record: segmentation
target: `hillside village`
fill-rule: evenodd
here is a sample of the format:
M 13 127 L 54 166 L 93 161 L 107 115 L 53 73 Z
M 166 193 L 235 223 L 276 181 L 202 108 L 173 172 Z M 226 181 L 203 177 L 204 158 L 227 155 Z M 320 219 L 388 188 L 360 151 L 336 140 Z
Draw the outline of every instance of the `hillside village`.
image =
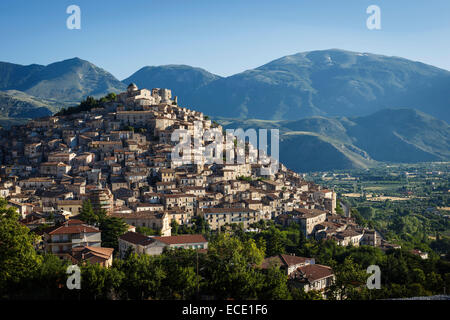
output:
M 190 225 L 195 217 L 202 217 L 213 231 L 226 231 L 232 224 L 239 224 L 246 230 L 254 230 L 256 223 L 262 220 L 273 220 L 283 225 L 300 224 L 304 236 L 319 239 L 333 239 L 341 246 L 354 245 L 387 246 L 374 231 L 359 226 L 352 217 L 336 213 L 336 193 L 304 180 L 302 176 L 280 164 L 277 172 L 262 171 L 264 164 L 247 154 L 245 163 L 208 164 L 205 160 L 192 163 L 180 163 L 170 158 L 175 142 L 170 139 L 175 129 L 194 130 L 194 121 L 201 122 L 204 131 L 214 127 L 222 132 L 222 127 L 203 114 L 177 105 L 177 100 L 168 89 L 139 89 L 131 83 L 127 90 L 99 108 L 65 115 L 35 119 L 24 125 L 0 131 L 0 196 L 6 199 L 9 206 L 16 208 L 21 217 L 21 222 L 32 230 L 46 223 L 52 226 L 42 229 L 41 249 L 77 263 L 85 260 L 111 266 L 114 248 L 102 248 L 99 228 L 77 219 L 85 201 L 89 199 L 95 212 L 101 211 L 112 217 L 122 218 L 128 224 L 128 232 L 119 237 L 119 258 L 131 247 L 138 253 L 159 254 L 166 248 L 178 247 L 208 250 L 208 240 L 202 235 L 172 235 L 172 225 Z M 332 274 L 330 267 L 318 265 L 314 267 L 314 259 L 283 255 L 266 258 L 265 263 L 277 260 L 292 279 L 301 274 L 309 274 L 327 285 Z M 137 227 L 146 227 L 157 231 L 159 236 L 148 236 L 136 232 Z M 202 141 L 203 147 L 212 141 Z M 249 151 L 255 150 L 250 144 Z

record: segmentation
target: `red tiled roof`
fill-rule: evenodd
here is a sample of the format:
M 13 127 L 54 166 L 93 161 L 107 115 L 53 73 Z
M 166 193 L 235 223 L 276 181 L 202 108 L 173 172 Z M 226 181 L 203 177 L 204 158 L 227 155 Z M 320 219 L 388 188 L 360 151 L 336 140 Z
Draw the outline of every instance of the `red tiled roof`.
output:
M 311 258 L 308 258 L 290 255 L 284 254 L 279 254 L 280 258 L 284 261 L 285 264 L 289 266 L 307 262 L 311 260 Z
M 72 249 L 72 257 L 80 261 L 81 260 L 90 260 L 90 261 L 94 258 L 95 262 L 99 262 L 103 260 L 108 260 L 111 256 L 114 250 L 113 248 L 97 247 L 88 246 L 84 247 L 77 247 Z
M 80 225 L 85 224 L 85 222 L 78 219 L 71 219 L 66 222 L 70 225 Z
M 305 277 L 310 283 L 321 279 L 329 277 L 333 275 L 333 271 L 331 267 L 326 266 L 317 264 L 310 264 L 312 265 L 307 265 L 297 268 L 297 271 Z
M 65 223 L 62 225 L 49 228 L 44 231 L 50 235 L 63 234 L 91 233 L 100 233 L 100 229 L 90 226 L 79 220 L 73 219 L 75 220 L 69 220 Z
M 151 238 L 142 234 L 134 232 L 129 231 L 118 238 L 133 244 L 145 246 L 150 244 L 154 242 L 155 241 Z
M 263 268 L 269 268 L 272 264 L 288 267 L 293 265 L 310 263 L 309 261 L 313 258 L 309 258 L 284 254 L 280 254 L 275 256 L 274 256 L 264 259 L 264 260 L 261 266 Z
M 203 212 L 206 213 L 227 213 L 252 212 L 256 212 L 256 211 L 251 209 L 245 208 L 206 208 L 208 209 L 203 209 Z
M 300 213 L 300 217 L 303 218 L 310 218 L 318 216 L 324 214 L 326 214 L 326 211 L 324 211 L 316 209 L 297 208 L 293 209 L 294 212 Z
M 141 210 L 143 211 L 139 211 L 130 213 L 122 212 L 124 213 L 118 212 L 114 212 L 111 216 L 126 219 L 137 219 L 141 218 L 152 219 L 163 219 L 165 214 L 164 212 L 160 211 Z
M 154 239 L 159 241 L 170 245 L 173 244 L 177 244 L 198 243 L 202 243 L 207 242 L 203 235 L 199 234 L 195 234 L 191 235 L 187 235 L 167 236 L 163 237 L 159 236 L 151 237 Z

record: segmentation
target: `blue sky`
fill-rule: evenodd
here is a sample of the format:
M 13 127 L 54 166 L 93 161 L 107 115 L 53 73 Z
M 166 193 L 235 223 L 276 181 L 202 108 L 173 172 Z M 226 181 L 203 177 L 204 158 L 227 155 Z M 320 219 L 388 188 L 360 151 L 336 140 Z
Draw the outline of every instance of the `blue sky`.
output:
M 126 1 L 84 0 L 0 0 L 0 31 L 1 41 L 0 60 L 22 64 L 46 64 L 74 57 L 85 59 L 109 71 L 121 80 L 146 65 L 185 64 L 201 67 L 219 75 L 226 76 L 259 66 L 279 57 L 298 52 L 332 48 L 399 56 L 433 65 L 450 70 L 450 0 L 286 0 L 271 1 L 235 0 L 130 0 Z M 367 30 L 366 25 L 366 8 L 373 3 L 381 8 L 381 30 Z M 66 26 L 66 8 L 73 3 L 81 8 L 81 30 L 69 30 Z

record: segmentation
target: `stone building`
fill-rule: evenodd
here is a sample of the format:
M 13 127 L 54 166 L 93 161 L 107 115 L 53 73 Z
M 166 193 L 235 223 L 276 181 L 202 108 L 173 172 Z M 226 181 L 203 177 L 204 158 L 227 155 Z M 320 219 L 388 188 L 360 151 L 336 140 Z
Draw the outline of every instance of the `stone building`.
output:
M 208 250 L 208 242 L 203 235 L 197 234 L 170 236 L 147 236 L 133 232 L 128 232 L 119 237 L 119 248 L 120 256 L 124 257 L 126 252 L 131 249 L 138 254 L 157 255 L 161 254 L 164 250 L 180 248 L 187 249 L 193 249 Z
M 119 213 L 115 212 L 112 216 L 121 218 L 128 224 L 137 227 L 143 227 L 150 228 L 154 230 L 159 231 L 162 236 L 171 236 L 170 217 L 166 212 L 152 211 L 138 211 L 140 212 L 126 213 Z
M 114 209 L 114 197 L 110 190 L 107 188 L 103 188 L 100 186 L 97 187 L 89 192 L 89 199 L 95 212 L 99 212 L 101 210 L 105 210 L 107 214 L 112 214 L 112 213 Z
M 262 219 L 261 214 L 257 211 L 246 208 L 206 208 L 208 209 L 203 209 L 201 214 L 203 214 L 204 218 L 208 223 L 212 231 L 219 229 L 227 224 L 237 224 L 242 223 L 243 227 L 247 229 L 250 224 L 257 222 Z
M 317 264 L 309 264 L 297 268 L 289 277 L 289 283 L 302 289 L 306 292 L 313 290 L 321 292 L 325 297 L 325 290 L 333 284 L 335 280 L 335 276 L 333 271 L 331 267 Z
M 308 237 L 313 234 L 314 228 L 317 224 L 325 221 L 327 216 L 327 212 L 319 210 L 313 209 L 305 209 L 302 208 L 298 209 L 294 209 L 294 212 L 298 214 L 297 218 L 300 223 L 303 232 L 306 237 Z

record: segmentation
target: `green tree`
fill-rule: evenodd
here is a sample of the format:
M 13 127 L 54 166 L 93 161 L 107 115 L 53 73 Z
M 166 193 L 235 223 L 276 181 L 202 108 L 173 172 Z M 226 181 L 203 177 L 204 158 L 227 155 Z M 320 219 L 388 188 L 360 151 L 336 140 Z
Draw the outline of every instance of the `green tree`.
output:
M 172 220 L 171 225 L 171 233 L 172 235 L 176 235 L 178 234 L 179 226 L 179 225 L 176 220 Z
M 78 216 L 79 219 L 87 223 L 87 224 L 94 225 L 98 223 L 99 221 L 98 215 L 95 214 L 90 200 L 86 200 L 82 202 L 82 207 Z
M 356 208 L 351 208 L 351 217 L 353 217 L 354 218 L 356 223 L 361 226 L 367 226 L 368 222 L 367 221 L 359 212 Z
M 62 260 L 58 257 L 52 254 L 44 254 L 33 275 L 33 279 L 27 282 L 24 288 L 26 291 L 26 296 L 34 299 L 38 298 L 51 299 L 69 298 L 72 296 L 69 289 L 66 290 L 66 285 L 67 275 L 66 270 L 70 263 L 66 260 Z
M 272 227 L 268 230 L 267 235 L 266 241 L 267 247 L 267 256 L 271 256 L 284 253 L 285 251 L 282 234 L 281 233 L 279 229 L 275 227 Z
M 443 283 L 444 283 L 442 278 L 441 275 L 433 271 L 428 274 L 427 273 L 426 287 L 431 291 L 437 293 L 442 293 L 443 289 Z
M 337 299 L 341 300 L 352 299 L 357 299 L 359 295 L 360 289 L 366 285 L 366 281 L 369 275 L 357 264 L 353 260 L 351 257 L 346 257 L 343 263 L 334 265 L 334 270 L 336 278 L 334 283 L 332 285 L 327 291 L 327 295 L 331 299 Z
M 109 93 L 106 97 L 107 100 L 110 101 L 115 101 L 117 96 L 116 93 L 112 92 L 113 93 Z
M 208 250 L 207 263 L 205 267 L 208 280 L 207 283 L 207 292 L 220 299 L 230 298 L 241 299 L 255 299 L 257 298 L 264 280 L 263 274 L 254 268 L 260 265 L 264 256 L 264 252 L 258 248 L 254 240 L 250 240 L 243 242 L 237 238 L 226 234 L 220 234 L 216 240 L 210 243 Z
M 368 219 L 372 219 L 375 213 L 375 212 L 374 208 L 370 207 L 362 206 L 361 207 L 357 207 L 357 211 L 361 214 L 363 218 Z
M 160 236 L 161 235 L 161 231 L 159 230 L 155 230 L 151 228 L 142 226 L 138 226 L 140 227 L 136 227 L 136 232 L 149 236 L 156 235 L 156 236 Z
M 102 246 L 105 247 L 114 248 L 117 252 L 118 248 L 118 237 L 122 235 L 127 232 L 128 228 L 126 223 L 124 222 L 122 218 L 114 217 L 105 217 L 101 219 L 99 227 L 101 231 Z
M 261 291 L 258 295 L 258 299 L 269 300 L 286 300 L 291 298 L 287 283 L 287 276 L 284 271 L 277 267 L 269 267 L 264 274 L 265 277 L 263 287 L 262 285 Z
M 81 277 L 82 281 L 81 290 L 81 294 L 84 298 L 92 300 L 103 299 L 113 299 L 117 297 L 116 295 L 125 276 L 123 271 L 116 268 L 105 268 L 96 263 L 92 264 L 90 263 L 86 263 L 81 266 Z
M 419 268 L 415 268 L 412 270 L 413 278 L 414 283 L 418 283 L 422 285 L 425 284 L 426 280 L 426 278 L 425 274 L 423 270 Z
M 336 205 L 335 212 L 340 215 L 344 215 L 344 212 L 342 208 L 339 199 L 337 202 L 336 200 Z
M 292 299 L 297 300 L 324 300 L 322 293 L 315 290 L 313 290 L 306 292 L 302 289 L 293 286 L 291 287 L 290 288 L 290 292 L 292 296 Z
M 106 211 L 103 209 L 97 212 L 94 211 L 92 204 L 90 200 L 83 201 L 81 210 L 78 218 L 88 224 L 93 225 L 99 226 L 100 230 L 101 230 L 102 246 L 111 248 L 118 249 L 118 237 L 123 234 L 128 230 L 125 222 L 120 218 L 107 216 Z
M 124 273 L 125 280 L 121 282 L 119 292 L 121 297 L 125 299 L 136 299 L 140 300 L 145 299 L 156 299 L 160 298 L 161 288 L 162 282 L 167 276 L 160 262 L 156 257 L 151 257 L 147 255 L 138 255 L 135 253 L 131 253 L 127 259 L 118 263 L 118 269 Z
M 158 257 L 165 272 L 168 276 L 162 280 L 161 288 L 162 299 L 190 299 L 195 296 L 197 289 L 197 282 L 201 283 L 201 277 L 197 277 L 197 266 L 196 262 L 197 254 L 194 250 L 188 250 L 179 248 L 177 249 L 170 249 L 164 252 Z M 201 264 L 203 264 L 203 259 L 199 259 Z
M 307 242 L 306 235 L 305 237 L 304 233 L 300 228 L 299 233 L 298 244 L 298 248 L 299 250 L 303 249 L 305 245 Z
M 24 281 L 31 278 L 38 267 L 41 259 L 36 253 L 33 244 L 37 239 L 30 233 L 28 228 L 18 223 L 19 215 L 14 208 L 7 208 L 7 202 L 0 198 L 0 289 L 0 297 L 10 296 L 20 288 Z
M 205 234 L 210 231 L 210 228 L 208 222 L 201 216 L 196 216 L 192 218 L 195 230 L 195 233 L 198 233 Z

